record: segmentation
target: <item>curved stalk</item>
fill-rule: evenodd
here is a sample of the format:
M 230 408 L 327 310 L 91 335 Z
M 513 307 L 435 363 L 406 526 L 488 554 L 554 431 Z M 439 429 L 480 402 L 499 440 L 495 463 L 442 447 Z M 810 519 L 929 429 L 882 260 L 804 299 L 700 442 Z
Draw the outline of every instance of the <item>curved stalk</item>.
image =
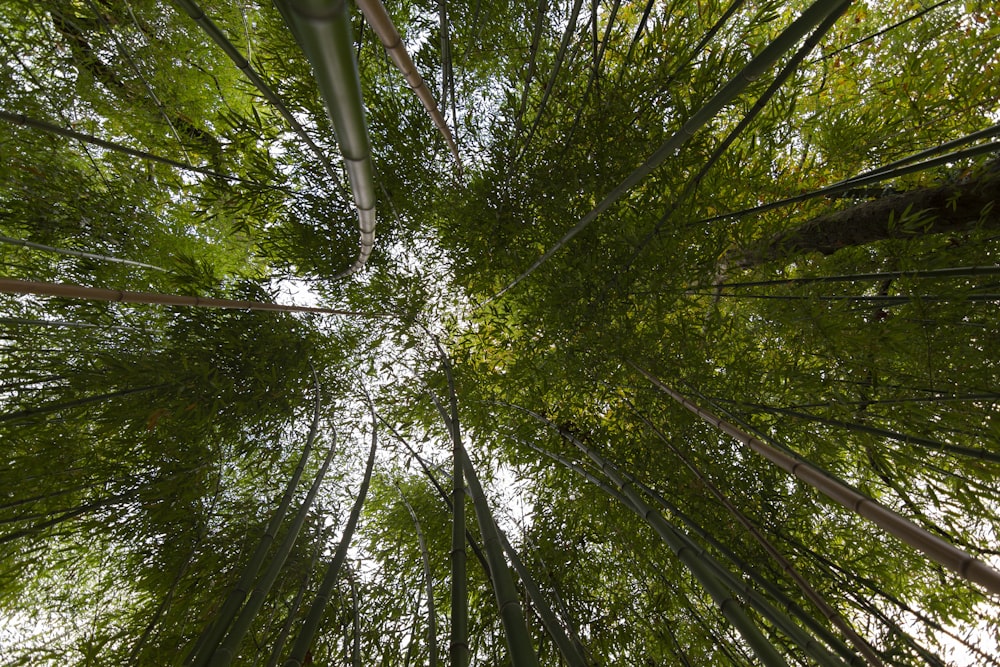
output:
M 321 533 L 317 540 L 313 555 L 297 592 L 288 611 L 286 619 L 271 650 L 267 663 L 267 667 L 277 667 L 279 661 L 296 616 L 311 580 L 313 571 L 318 560 L 324 540 Z
M 323 580 L 298 635 L 288 658 L 283 667 L 303 667 L 303 663 L 324 615 L 356 528 L 370 483 L 377 449 L 377 421 L 373 418 L 371 423 L 372 427 L 372 440 L 363 480 L 359 488 L 356 499 L 344 528 L 344 532 L 326 572 Z
M 223 180 L 230 181 L 264 189 L 279 191 L 290 195 L 295 194 L 289 188 L 261 183 L 175 160 L 145 151 L 134 149 L 118 143 L 101 139 L 97 137 L 73 130 L 60 127 L 42 120 L 31 118 L 22 114 L 15 114 L 0 109 L 0 119 L 18 125 L 77 140 L 87 144 L 95 145 L 108 150 L 163 164 L 184 170 Z
M 222 667 L 229 664 L 235 657 L 239 647 L 250 628 L 251 623 L 263 606 L 266 598 L 280 574 L 306 519 L 334 456 L 336 442 L 334 437 L 327 454 L 283 540 L 264 574 L 253 588 L 244 607 L 235 621 L 229 633 L 213 657 L 212 665 Z
M 992 593 L 1000 595 L 1000 572 L 932 534 L 884 506 L 848 487 L 842 482 L 823 473 L 813 466 L 767 444 L 708 411 L 697 406 L 645 370 L 630 361 L 625 361 L 664 393 L 709 424 L 735 438 L 778 467 L 801 480 L 851 511 L 872 521 L 881 528 L 924 554 L 936 563 L 955 572 L 961 577 L 982 586 Z
M 319 90 L 327 108 L 348 174 L 359 222 L 360 234 L 360 248 L 357 260 L 342 276 L 350 275 L 362 269 L 373 251 L 376 222 L 374 172 L 371 156 L 349 14 L 346 0 L 278 0 L 278 5 L 286 7 L 282 15 L 291 20 L 291 28 L 312 66 Z
M 284 492 L 250 558 L 244 567 L 237 583 L 228 594 L 214 620 L 202 633 L 196 644 L 195 651 L 184 661 L 196 667 L 202 667 L 208 663 L 224 635 L 244 603 L 273 543 L 288 510 L 305 468 L 306 463 L 312 450 L 320 419 L 320 389 L 314 373 L 316 392 L 314 399 L 313 417 L 308 435 L 296 467 L 286 485 Z
M 108 262 L 117 263 L 165 272 L 169 272 L 169 270 L 161 267 L 145 263 L 104 255 L 69 249 L 59 248 L 5 236 L 0 236 L 0 243 L 24 247 L 36 250 L 69 256 Z

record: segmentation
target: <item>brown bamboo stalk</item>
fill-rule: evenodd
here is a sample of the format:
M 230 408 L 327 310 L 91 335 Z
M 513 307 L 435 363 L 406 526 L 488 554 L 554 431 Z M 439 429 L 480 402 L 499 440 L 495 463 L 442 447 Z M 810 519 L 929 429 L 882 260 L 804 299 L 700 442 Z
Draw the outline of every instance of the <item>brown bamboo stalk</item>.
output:
M 193 296 L 119 290 L 89 287 L 70 284 L 54 283 L 0 278 L 0 293 L 58 297 L 122 303 L 198 307 L 257 311 L 304 312 L 366 317 L 388 317 L 389 313 L 379 312 L 370 313 L 318 307 L 288 305 L 251 301 L 241 301 Z
M 872 521 L 881 528 L 921 552 L 938 564 L 952 570 L 967 580 L 980 584 L 991 593 L 1000 595 L 1000 572 L 929 532 L 870 498 L 859 493 L 838 480 L 829 477 L 813 466 L 767 444 L 708 411 L 699 407 L 669 387 L 649 372 L 630 361 L 626 362 L 659 389 L 706 422 L 740 441 L 771 462 L 850 510 Z
M 394 25 L 381 0 L 357 0 L 357 5 L 381 42 L 397 68 L 403 75 L 408 85 L 421 102 L 437 128 L 444 138 L 454 158 L 460 176 L 462 172 L 462 165 L 455 140 L 449 127 L 429 89 L 425 84 L 416 67 L 403 45 L 401 37 Z

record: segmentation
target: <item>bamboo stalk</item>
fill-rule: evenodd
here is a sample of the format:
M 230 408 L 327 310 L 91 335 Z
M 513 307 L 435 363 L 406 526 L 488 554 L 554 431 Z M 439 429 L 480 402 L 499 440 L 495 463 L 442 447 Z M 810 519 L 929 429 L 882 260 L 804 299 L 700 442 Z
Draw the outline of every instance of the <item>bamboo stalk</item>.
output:
M 468 598 L 466 566 L 465 537 L 466 532 L 464 508 L 466 492 L 465 487 L 464 454 L 454 381 L 450 360 L 437 338 L 424 329 L 434 343 L 440 356 L 449 388 L 450 416 L 438 402 L 434 400 L 453 440 L 452 467 L 452 548 L 451 552 L 452 580 L 450 655 L 452 667 L 468 667 L 470 656 L 468 641 Z M 488 568 L 491 580 L 494 576 L 491 563 Z
M 361 652 L 361 635 L 358 588 L 356 578 L 351 568 L 347 568 L 350 581 L 353 618 L 352 627 L 353 632 L 352 643 L 351 663 L 352 667 L 362 667 Z
M 211 660 L 214 665 L 226 664 L 216 654 L 227 649 L 226 643 L 219 643 L 229 629 L 248 596 L 278 532 L 292 503 L 292 498 L 301 480 L 319 428 L 320 386 L 314 369 L 313 378 L 316 388 L 316 395 L 313 400 L 313 416 L 302 452 L 282 495 L 253 553 L 240 575 L 239 580 L 226 597 L 215 619 L 202 633 L 193 652 L 186 661 L 195 667 L 204 667 Z M 234 629 L 225 640 L 238 633 Z
M 315 549 L 307 570 L 288 610 L 285 622 L 280 631 L 273 645 L 265 667 L 277 667 L 279 661 L 283 652 L 284 645 L 291 631 L 295 619 L 311 580 L 313 571 L 319 558 L 322 547 L 325 542 L 323 533 L 318 531 Z
M 782 88 L 784 84 L 798 69 L 803 60 L 816 46 L 822 37 L 826 35 L 849 8 L 852 0 L 842 0 L 841 4 L 828 15 L 816 28 L 782 68 L 769 86 L 758 98 L 750 109 L 714 150 L 695 176 L 687 181 L 681 193 L 653 227 L 638 243 L 620 270 L 625 273 L 637 258 L 668 221 L 679 204 L 696 191 L 702 180 L 715 164 L 765 107 L 772 97 Z
M 438 659 L 438 652 L 433 580 L 430 558 L 425 537 L 415 510 L 406 498 L 398 484 L 394 481 L 393 483 L 397 490 L 405 507 L 408 511 L 414 524 L 422 559 L 424 580 L 427 598 L 427 615 L 428 629 L 427 633 L 428 649 L 428 667 L 437 667 Z
M 128 265 L 151 269 L 163 272 L 169 272 L 169 270 L 161 267 L 145 263 L 104 255 L 69 249 L 58 248 L 20 239 L 13 238 L 5 236 L 0 236 L 0 243 L 4 243 L 12 245 L 64 255 Z
M 15 114 L 0 109 L 0 119 L 14 124 L 73 139 L 109 150 L 139 158 L 149 160 L 195 173 L 260 188 L 278 191 L 291 195 L 295 194 L 290 188 L 265 184 L 189 164 L 99 138 L 94 136 L 57 126 L 48 122 L 32 118 L 22 114 Z
M 523 118 L 526 111 L 531 84 L 536 71 L 537 55 L 547 8 L 549 0 L 538 0 L 535 20 L 533 25 L 531 41 L 526 72 L 522 89 L 519 107 L 514 120 L 514 136 L 519 137 L 523 127 Z
M 457 146 L 451 131 L 429 89 L 425 84 L 416 67 L 403 45 L 401 37 L 384 6 L 380 0 L 357 0 L 357 5 L 381 42 L 395 65 L 406 80 L 407 84 L 421 102 L 450 149 L 460 176 L 462 172 L 462 165 Z
M 171 386 L 169 382 L 136 388 L 119 390 L 58 403 L 51 403 L 10 413 L 0 414 L 0 422 L 14 422 L 40 415 L 83 406 L 114 398 L 161 389 Z
M 827 276 L 815 276 L 753 281 L 720 283 L 713 286 L 717 288 L 759 287 L 764 286 L 820 283 L 892 280 L 903 278 L 945 278 L 996 275 L 1000 274 L 1000 265 L 992 266 L 972 266 L 917 270 L 876 272 Z
M 703 559 L 704 554 L 694 554 L 695 550 L 680 537 L 680 532 L 668 523 L 659 512 L 644 501 L 616 467 L 594 451 L 573 435 L 541 414 L 519 406 L 508 404 L 508 406 L 526 413 L 555 431 L 574 445 L 593 462 L 616 487 L 615 492 L 609 494 L 635 513 L 654 530 L 664 543 L 687 568 L 708 594 L 724 616 L 741 635 L 762 663 L 769 666 L 787 666 L 786 662 L 776 649 L 762 634 L 727 588 L 720 581 Z M 570 467 L 608 492 L 609 488 L 605 483 L 579 466 L 574 464 Z M 567 461 L 559 457 L 560 462 L 566 465 Z
M 96 301 L 154 305 L 181 306 L 258 311 L 281 312 L 317 313 L 365 317 L 387 317 L 388 313 L 365 313 L 354 311 L 304 306 L 294 306 L 262 302 L 229 300 L 204 297 L 96 288 L 69 284 L 28 281 L 0 278 L 0 292 L 4 293 L 91 300 Z
M 538 660 L 534 651 L 514 582 L 503 554 L 503 548 L 496 524 L 475 470 L 463 447 L 459 444 L 463 467 L 473 502 L 483 541 L 483 547 L 489 562 L 495 596 L 505 633 L 511 662 L 514 667 L 538 667 Z
M 585 652 L 582 646 L 573 641 L 560 623 L 557 616 L 542 592 L 538 583 L 521 559 L 517 551 L 510 543 L 504 532 L 496 525 L 496 529 L 504 551 L 518 575 L 543 625 L 569 667 L 586 667 L 590 664 L 585 657 Z
M 612 190 L 589 212 L 526 270 L 479 307 L 500 298 L 526 278 L 587 227 L 603 212 L 648 176 L 669 157 L 682 147 L 700 129 L 736 98 L 746 86 L 758 78 L 778 60 L 789 49 L 830 14 L 840 7 L 844 0 L 816 0 L 787 28 L 765 48 L 701 108 L 697 111 L 643 163 L 630 173 L 628 177 Z
M 952 296 L 946 296 L 925 294 L 903 295 L 821 295 L 817 296 L 795 295 L 735 294 L 701 291 L 688 293 L 689 294 L 719 298 L 748 299 L 790 301 L 848 302 L 857 303 L 869 303 L 893 305 L 901 305 L 916 301 L 920 302 L 937 303 L 971 302 L 975 303 L 992 302 L 1000 302 L 1000 294 L 968 294 Z
M 994 463 L 1000 463 L 1000 453 L 994 452 L 984 449 L 950 444 L 916 435 L 901 433 L 887 429 L 815 415 L 785 408 L 778 408 L 752 403 L 738 403 L 744 407 L 772 414 L 789 416 L 804 420 L 842 428 L 851 431 L 888 438 L 903 443 L 917 446 L 936 451 L 944 451 Z
M 872 667 L 882 667 L 882 662 L 869 643 L 858 634 L 847 622 L 799 572 L 794 566 L 742 511 L 738 509 L 720 489 L 686 456 L 644 415 L 638 411 L 630 401 L 626 401 L 627 405 L 654 434 L 696 477 L 704 486 L 751 535 L 754 539 L 774 560 L 785 574 L 791 577 L 805 597 L 810 600 L 829 622 L 839 630 Z M 661 501 L 666 500 L 656 494 Z
M 923 8 L 911 15 L 886 27 L 839 48 L 827 53 L 820 57 L 813 60 L 810 64 L 828 59 L 840 53 L 860 44 L 871 40 L 885 34 L 922 16 L 927 13 L 944 5 L 954 1 L 955 0 L 940 0 L 932 5 Z
M 869 171 L 816 190 L 733 212 L 720 214 L 692 222 L 689 226 L 698 226 L 729 219 L 738 219 L 801 202 L 844 192 L 852 189 L 919 172 L 971 158 L 1000 151 L 1000 142 L 990 142 L 970 148 L 952 152 L 941 156 L 887 171 L 885 167 Z
M 573 5 L 563 34 L 562 39 L 540 101 L 534 120 L 524 141 L 520 152 L 511 163 L 509 169 L 514 169 L 519 161 L 523 158 L 540 123 L 549 99 L 555 86 L 556 81 L 566 55 L 570 41 L 577 27 L 577 21 L 584 0 L 573 0 Z
M 303 667 L 303 663 L 324 615 L 356 528 L 367 494 L 371 479 L 377 448 L 377 428 L 376 421 L 373 417 L 371 424 L 372 430 L 372 440 L 363 480 L 358 490 L 357 497 L 349 515 L 343 534 L 314 599 L 307 617 L 303 623 L 289 656 L 284 663 L 284 667 Z
M 333 126 L 349 178 L 360 228 L 360 248 L 357 261 L 340 276 L 350 275 L 364 268 L 373 250 L 376 223 L 374 174 L 357 65 L 355 57 L 350 19 L 346 0 L 278 0 L 278 5 L 285 8 L 283 16 L 291 21 L 291 28 L 312 66 L 317 84 Z
M 398 432 L 395 428 L 379 415 L 378 419 L 403 446 L 418 463 L 423 473 L 435 489 L 450 513 L 453 512 L 453 504 L 445 488 L 435 476 L 428 462 L 415 451 Z M 489 566 L 471 531 L 466 528 L 465 535 L 467 544 L 480 563 L 487 578 L 490 578 Z
M 979 584 L 994 594 L 1000 594 L 1000 572 L 941 539 L 882 505 L 850 488 L 838 480 L 824 474 L 812 465 L 766 444 L 730 423 L 699 407 L 669 387 L 649 372 L 627 359 L 629 365 L 645 377 L 657 388 L 706 422 L 743 443 L 775 465 L 803 481 L 846 508 L 872 521 L 878 526 L 924 554 L 936 563 L 957 573 L 960 577 Z

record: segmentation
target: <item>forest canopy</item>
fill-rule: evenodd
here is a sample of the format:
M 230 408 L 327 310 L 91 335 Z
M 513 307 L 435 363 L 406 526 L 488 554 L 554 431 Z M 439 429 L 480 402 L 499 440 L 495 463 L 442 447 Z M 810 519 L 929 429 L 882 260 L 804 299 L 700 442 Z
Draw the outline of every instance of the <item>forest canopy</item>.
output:
M 1000 7 L 982 0 L 723 0 L 406 0 L 274 0 L 4 0 L 0 19 L 0 665 L 537 665 L 1000 666 L 1000 143 Z

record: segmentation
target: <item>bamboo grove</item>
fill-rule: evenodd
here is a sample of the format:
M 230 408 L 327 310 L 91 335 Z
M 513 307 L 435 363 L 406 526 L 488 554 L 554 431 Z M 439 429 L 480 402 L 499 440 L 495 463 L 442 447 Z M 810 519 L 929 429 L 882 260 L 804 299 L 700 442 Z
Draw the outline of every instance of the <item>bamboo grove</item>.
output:
M 1000 9 L 985 0 L 781 1 L 650 0 L 282 1 L 6 0 L 0 15 L 0 665 L 444 665 L 909 666 L 1000 665 L 1000 206 Z

